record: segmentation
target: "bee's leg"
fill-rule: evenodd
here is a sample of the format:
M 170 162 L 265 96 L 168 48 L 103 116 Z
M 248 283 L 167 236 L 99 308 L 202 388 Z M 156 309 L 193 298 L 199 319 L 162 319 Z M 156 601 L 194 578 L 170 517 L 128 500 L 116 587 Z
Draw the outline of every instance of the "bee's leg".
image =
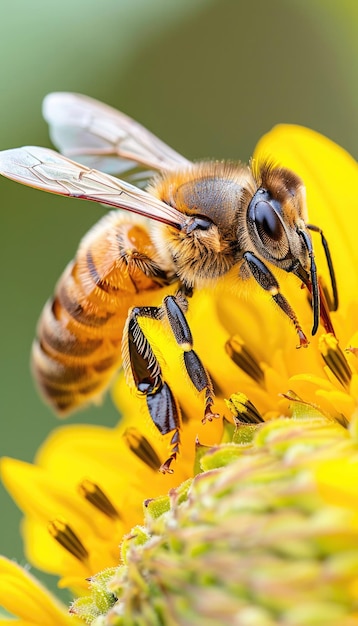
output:
M 275 277 L 265 264 L 252 253 L 247 251 L 243 256 L 249 268 L 252 275 L 261 287 L 270 293 L 274 301 L 289 318 L 295 326 L 299 339 L 299 347 L 306 347 L 309 343 L 303 331 L 295 313 L 286 299 L 280 292 L 279 284 Z
M 168 296 L 164 298 L 163 306 L 173 334 L 178 345 L 182 348 L 185 367 L 188 375 L 191 381 L 199 393 L 205 390 L 205 406 L 203 423 L 219 417 L 219 414 L 213 412 L 212 408 L 214 400 L 213 386 L 209 376 L 204 366 L 199 357 L 193 349 L 193 341 L 191 331 L 183 311 L 179 303 L 186 304 L 186 299 L 181 296 Z
M 161 309 L 157 307 L 135 307 L 129 313 L 122 342 L 124 366 L 131 371 L 134 383 L 139 393 L 145 395 L 148 409 L 154 424 L 162 435 L 173 432 L 170 443 L 172 450 L 170 457 L 158 468 L 164 473 L 171 473 L 170 465 L 179 452 L 180 440 L 180 410 L 170 388 L 163 379 L 160 365 L 152 350 L 150 345 L 137 321 L 137 317 L 148 317 L 155 319 L 161 319 Z

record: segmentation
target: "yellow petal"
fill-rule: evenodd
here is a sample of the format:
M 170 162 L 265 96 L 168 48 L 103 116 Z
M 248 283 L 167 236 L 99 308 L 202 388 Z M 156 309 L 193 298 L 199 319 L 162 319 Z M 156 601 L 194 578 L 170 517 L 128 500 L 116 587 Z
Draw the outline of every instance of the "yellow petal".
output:
M 328 391 L 321 390 L 317 390 L 317 398 L 323 398 L 330 403 L 331 407 L 331 414 L 334 415 L 335 410 L 339 416 L 341 414 L 348 418 L 352 415 L 355 408 L 356 404 L 352 398 L 346 393 L 336 390 Z
M 356 486 L 358 479 L 358 454 L 351 454 L 348 459 L 346 455 L 336 459 L 324 461 L 320 463 L 315 471 L 318 487 L 321 494 L 327 502 L 334 505 L 352 509 L 357 516 L 358 504 L 358 498 Z
M 70 626 L 68 625 L 79 626 L 81 622 L 68 614 L 68 609 L 58 601 L 30 574 L 18 565 L 4 557 L 0 556 L 0 605 L 4 607 L 8 612 L 20 618 L 21 622 L 10 622 L 16 624 L 30 624 L 34 626 Z M 0 620 L 0 623 L 6 624 L 9 620 Z

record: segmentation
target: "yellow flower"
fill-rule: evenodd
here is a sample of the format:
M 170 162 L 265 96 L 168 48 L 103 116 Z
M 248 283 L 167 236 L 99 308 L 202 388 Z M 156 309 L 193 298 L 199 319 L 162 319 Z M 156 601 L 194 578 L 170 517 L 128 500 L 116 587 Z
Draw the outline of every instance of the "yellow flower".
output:
M 260 140 L 254 155 L 255 159 L 267 158 L 290 168 L 303 178 L 306 188 L 310 223 L 322 228 L 329 243 L 338 282 L 340 305 L 338 312 L 331 314 L 336 337 L 320 329 L 307 348 L 296 349 L 297 339 L 293 327 L 274 305 L 270 296 L 247 281 L 238 285 L 232 274 L 212 289 L 196 292 L 190 302 L 188 317 L 194 339 L 194 346 L 212 377 L 216 393 L 215 409 L 231 420 L 225 401 L 235 391 L 243 392 L 251 401 L 250 410 L 244 397 L 238 420 L 246 420 L 252 410 L 258 421 L 287 416 L 300 410 L 334 419 L 346 426 L 357 413 L 358 386 L 357 369 L 358 337 L 357 323 L 358 315 L 358 250 L 355 242 L 358 224 L 358 213 L 355 209 L 358 165 L 345 151 L 313 131 L 293 126 L 278 126 Z M 1 470 L 4 483 L 24 513 L 23 532 L 27 559 L 39 568 L 61 576 L 61 584 L 81 594 L 87 587 L 86 579 L 101 570 L 115 566 L 119 559 L 119 545 L 124 534 L 142 520 L 142 502 L 166 493 L 193 475 L 197 451 L 195 440 L 208 447 L 229 437 L 221 419 L 202 425 L 203 400 L 188 383 L 176 343 L 160 325 L 148 321 L 146 332 L 164 361 L 163 371 L 182 408 L 181 453 L 173 466 L 174 475 L 162 475 L 156 469 L 168 455 L 168 437 L 161 437 L 146 414 L 143 400 L 132 394 L 121 374 L 113 389 L 114 400 L 124 417 L 116 429 L 87 426 L 62 427 L 55 431 L 40 449 L 33 465 L 10 459 L 2 459 Z M 312 325 L 312 312 L 306 292 L 294 276 L 275 269 L 282 291 L 294 309 L 307 335 Z M 313 233 L 318 272 L 329 291 L 329 275 L 319 234 Z

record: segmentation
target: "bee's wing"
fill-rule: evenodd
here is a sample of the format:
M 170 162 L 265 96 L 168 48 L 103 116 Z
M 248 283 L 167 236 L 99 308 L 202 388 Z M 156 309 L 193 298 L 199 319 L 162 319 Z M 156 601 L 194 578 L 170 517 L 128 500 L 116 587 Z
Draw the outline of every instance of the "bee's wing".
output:
M 46 96 L 43 103 L 43 116 L 49 125 L 51 139 L 60 152 L 89 166 L 110 173 L 128 177 L 132 175 L 132 180 L 137 175 L 146 178 L 153 174 L 153 170 L 172 170 L 189 164 L 188 160 L 173 150 L 141 125 L 126 115 L 98 101 L 80 94 L 61 92 L 55 92 Z
M 184 224 L 186 216 L 148 193 L 130 184 L 106 174 L 79 164 L 50 149 L 33 146 L 7 150 L 0 152 L 0 174 L 29 186 L 56 194 L 90 200 L 130 211 L 167 224 L 179 228 Z

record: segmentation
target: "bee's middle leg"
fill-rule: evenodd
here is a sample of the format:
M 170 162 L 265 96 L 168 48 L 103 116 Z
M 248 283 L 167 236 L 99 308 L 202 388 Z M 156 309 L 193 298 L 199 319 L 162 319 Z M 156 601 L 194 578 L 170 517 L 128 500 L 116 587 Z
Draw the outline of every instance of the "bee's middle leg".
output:
M 138 323 L 137 318 L 144 317 L 161 321 L 166 317 L 177 344 L 182 348 L 185 368 L 190 380 L 199 393 L 205 390 L 205 403 L 203 423 L 219 417 L 217 413 L 213 412 L 214 394 L 211 380 L 197 353 L 193 349 L 193 340 L 189 325 L 183 311 L 187 305 L 186 298 L 181 294 L 165 297 L 162 307 L 136 307 L 131 310 L 127 323 L 128 349 L 128 358 L 134 381 L 138 391 L 146 395 L 148 408 L 154 423 L 163 435 L 175 429 L 179 430 L 179 410 L 169 386 L 164 382 L 160 365 L 152 350 L 150 345 Z
M 122 343 L 123 361 L 126 369 L 130 369 L 134 383 L 139 393 L 145 396 L 149 413 L 154 424 L 162 435 L 173 433 L 170 442 L 172 449 L 171 456 L 158 468 L 164 473 L 171 473 L 170 465 L 179 452 L 181 419 L 180 418 L 180 409 L 168 384 L 164 381 L 160 365 L 153 351 L 138 322 L 138 317 L 148 317 L 152 319 L 161 319 L 161 309 L 157 307 L 135 307 L 129 312 Z

